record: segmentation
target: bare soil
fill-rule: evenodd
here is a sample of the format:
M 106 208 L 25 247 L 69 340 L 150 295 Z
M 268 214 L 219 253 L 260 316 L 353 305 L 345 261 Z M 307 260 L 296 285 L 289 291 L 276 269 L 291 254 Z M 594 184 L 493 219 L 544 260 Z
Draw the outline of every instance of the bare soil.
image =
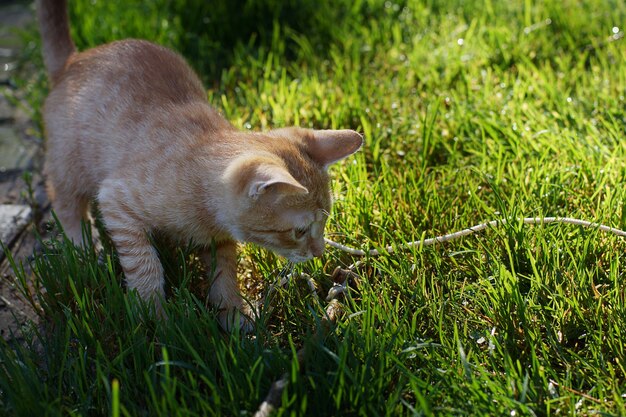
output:
M 0 204 L 26 204 L 34 208 L 31 223 L 17 233 L 11 231 L 1 235 L 8 236 L 3 243 L 8 246 L 14 259 L 23 265 L 29 272 L 29 261 L 34 254 L 37 243 L 34 230 L 40 229 L 49 216 L 49 204 L 46 198 L 41 172 L 42 150 L 43 146 L 36 134 L 37 130 L 31 120 L 26 106 L 20 102 L 20 92 L 10 80 L 19 67 L 18 54 L 22 46 L 19 30 L 33 23 L 32 9 L 29 3 L 21 1 L 1 1 L 0 6 Z M 24 325 L 30 321 L 37 321 L 37 315 L 15 287 L 15 275 L 4 253 L 0 249 L 0 335 L 5 339 L 19 339 Z M 31 193 L 25 178 L 25 173 L 31 173 Z

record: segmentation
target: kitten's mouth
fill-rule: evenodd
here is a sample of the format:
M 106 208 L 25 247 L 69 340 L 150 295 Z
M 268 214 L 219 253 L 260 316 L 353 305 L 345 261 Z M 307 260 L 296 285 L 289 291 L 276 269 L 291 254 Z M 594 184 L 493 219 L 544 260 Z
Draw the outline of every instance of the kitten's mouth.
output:
M 281 248 L 266 245 L 265 247 L 271 250 L 275 253 L 279 255 L 293 263 L 302 263 L 310 260 L 314 258 L 314 254 L 303 255 L 299 253 Z
M 290 261 L 294 263 L 302 263 L 310 260 L 314 257 L 312 256 L 292 255 L 288 256 L 285 257 Z
M 304 262 L 309 261 L 313 259 L 313 255 L 306 256 L 291 252 L 292 253 L 282 253 L 278 252 L 279 254 L 280 255 L 286 258 L 291 262 L 295 263 L 293 264 L 298 264 Z

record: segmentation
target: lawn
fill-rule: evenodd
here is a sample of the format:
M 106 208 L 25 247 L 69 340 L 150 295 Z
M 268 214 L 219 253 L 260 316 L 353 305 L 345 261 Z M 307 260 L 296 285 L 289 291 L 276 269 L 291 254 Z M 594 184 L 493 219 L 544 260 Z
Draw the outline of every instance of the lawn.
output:
M 318 128 L 353 128 L 365 134 L 365 145 L 359 153 L 331 169 L 335 204 L 326 234 L 337 242 L 367 250 L 393 245 L 397 251 L 357 259 L 331 247 L 322 259 L 297 266 L 285 286 L 274 285 L 288 266 L 285 261 L 258 247 L 245 246 L 240 259 L 244 291 L 252 301 L 264 300 L 253 334 L 224 334 L 215 321 L 216 311 L 203 305 L 203 274 L 189 248 L 161 247 L 168 278 L 167 320 L 154 320 L 132 295 L 125 294 L 114 251 L 108 246 L 102 263 L 92 248 L 80 252 L 61 240 L 47 242 L 32 263 L 33 276 L 16 266 L 16 283 L 41 314 L 43 326 L 28 329 L 25 345 L 0 344 L 0 415 L 253 416 L 275 381 L 285 375 L 288 382 L 274 415 L 344 416 L 413 415 L 626 415 L 626 241 L 597 229 L 562 224 L 524 225 L 520 217 L 568 216 L 626 229 L 626 142 L 626 40 L 626 3 L 617 0 L 475 1 L 451 0 L 395 1 L 219 1 L 187 0 L 122 1 L 70 0 L 73 36 L 80 50 L 116 39 L 140 36 L 180 51 L 204 79 L 209 101 L 239 128 L 260 130 L 292 124 Z M 23 87 L 36 123 L 46 86 L 34 27 L 24 57 L 38 68 Z M 329 328 L 324 325 L 327 294 L 336 266 L 353 270 L 348 295 L 340 299 L 343 311 Z M 445 234 L 493 219 L 507 219 L 508 223 L 453 242 L 401 249 L 403 242 Z M 302 273 L 310 275 L 318 290 L 312 293 Z

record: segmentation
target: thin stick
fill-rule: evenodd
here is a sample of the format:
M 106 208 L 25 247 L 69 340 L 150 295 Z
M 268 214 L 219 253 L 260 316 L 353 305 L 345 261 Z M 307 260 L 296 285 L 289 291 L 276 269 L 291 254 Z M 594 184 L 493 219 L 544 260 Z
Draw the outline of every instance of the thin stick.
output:
M 419 247 L 428 246 L 438 243 L 442 243 L 457 239 L 467 235 L 473 234 L 488 228 L 493 227 L 501 226 L 509 222 L 505 219 L 499 219 L 477 225 L 448 234 L 427 239 L 420 240 L 407 243 L 397 249 L 406 249 L 417 246 Z M 604 232 L 609 232 L 621 237 L 626 237 L 626 231 L 615 228 L 598 223 L 573 218 L 563 217 L 532 217 L 530 218 L 518 218 L 514 221 L 521 221 L 525 224 L 535 225 L 539 224 L 560 223 L 575 225 L 600 230 Z M 396 249 L 392 246 L 388 246 L 381 250 L 373 249 L 366 252 L 362 250 L 350 247 L 325 238 L 326 244 L 354 256 L 378 256 L 384 253 L 393 253 Z

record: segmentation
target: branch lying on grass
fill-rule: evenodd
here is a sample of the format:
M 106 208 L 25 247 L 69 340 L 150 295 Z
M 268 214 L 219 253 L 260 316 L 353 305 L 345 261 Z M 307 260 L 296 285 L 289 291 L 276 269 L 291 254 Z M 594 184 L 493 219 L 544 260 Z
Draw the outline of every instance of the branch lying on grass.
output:
M 320 325 L 314 337 L 315 342 L 324 338 L 332 328 L 332 325 L 335 324 L 341 312 L 341 305 L 338 300 L 339 296 L 344 294 L 348 284 L 348 280 L 352 273 L 337 267 L 332 276 L 335 284 L 329 291 L 326 301 L 330 301 L 325 310 L 325 315 L 322 317 Z M 255 417 L 267 417 L 271 415 L 276 408 L 280 406 L 282 393 L 288 384 L 289 380 L 289 374 L 285 373 L 282 377 L 273 383 L 266 397 L 255 414 Z M 302 369 L 306 355 L 306 346 L 299 349 L 296 354 L 300 369 Z M 311 290 L 317 295 L 314 288 Z
M 407 249 L 412 247 L 429 246 L 438 243 L 442 243 L 460 238 L 464 236 L 476 233 L 490 227 L 495 227 L 504 225 L 509 222 L 505 219 L 501 219 L 479 224 L 453 233 L 432 238 L 415 241 L 407 243 L 396 248 L 392 246 L 388 246 L 381 250 L 373 249 L 366 252 L 362 250 L 350 247 L 325 238 L 326 244 L 354 256 L 378 256 L 385 252 L 392 253 L 398 249 Z M 573 218 L 563 217 L 536 217 L 532 218 L 516 218 L 515 221 L 520 221 L 526 224 L 535 225 L 539 224 L 558 223 L 570 224 L 600 230 L 604 232 L 609 232 L 621 237 L 626 237 L 626 231 L 601 224 Z

